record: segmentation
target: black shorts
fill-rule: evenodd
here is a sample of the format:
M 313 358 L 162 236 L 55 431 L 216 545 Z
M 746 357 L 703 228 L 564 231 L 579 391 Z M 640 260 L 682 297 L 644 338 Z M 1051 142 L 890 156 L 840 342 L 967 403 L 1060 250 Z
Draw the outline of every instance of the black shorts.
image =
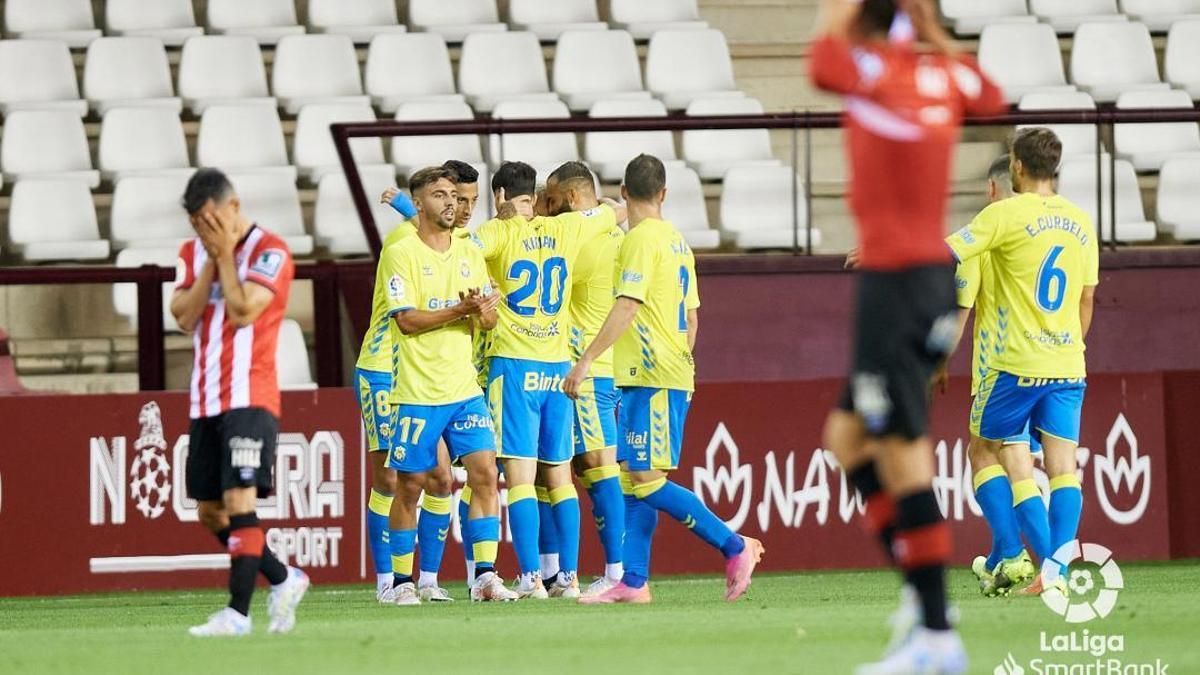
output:
M 897 272 L 862 271 L 858 277 L 853 363 L 840 405 L 843 410 L 857 414 L 863 421 L 868 435 L 875 437 L 899 437 L 911 440 L 925 435 L 928 423 L 929 386 L 932 375 L 951 349 L 957 328 L 957 308 L 955 299 L 954 270 L 953 266 L 924 266 Z
M 220 501 L 228 489 L 256 487 L 259 499 L 272 494 L 276 448 L 278 436 L 278 423 L 274 415 L 262 408 L 239 408 L 211 417 L 191 420 L 186 468 L 186 486 L 189 497 L 201 501 Z

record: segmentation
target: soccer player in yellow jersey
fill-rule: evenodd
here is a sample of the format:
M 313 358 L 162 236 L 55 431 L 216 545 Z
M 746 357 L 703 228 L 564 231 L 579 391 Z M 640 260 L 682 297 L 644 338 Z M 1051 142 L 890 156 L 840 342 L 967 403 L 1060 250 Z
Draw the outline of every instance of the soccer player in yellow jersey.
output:
M 561 393 L 562 382 L 570 366 L 568 340 L 573 268 L 583 247 L 610 233 L 625 216 L 608 204 L 580 213 L 569 213 L 550 218 L 532 216 L 536 172 L 527 164 L 510 161 L 496 171 L 492 184 L 501 216 L 482 225 L 474 236 L 504 297 L 489 352 L 487 397 L 497 426 L 498 456 L 503 462 L 508 489 L 509 521 L 521 574 L 515 588 L 522 597 L 543 598 L 549 596 L 541 581 L 538 553 L 539 516 L 534 483 L 541 465 L 559 535 L 561 572 L 554 593 L 566 597 L 577 596 L 579 505 L 570 470 L 572 413 L 570 401 Z
M 618 427 L 618 457 L 628 475 L 623 581 L 604 592 L 579 599 L 585 604 L 646 603 L 652 599 L 648 585 L 650 552 L 659 511 L 666 512 L 726 557 L 726 600 L 735 600 L 744 593 L 764 549 L 759 541 L 736 534 L 692 492 L 668 479 L 669 472 L 678 468 L 686 416 L 694 389 L 693 349 L 698 327 L 699 296 L 693 255 L 680 232 L 661 216 L 666 193 L 666 171 L 660 159 L 640 154 L 627 167 L 621 194 L 628 205 L 630 230 L 622 241 L 614 273 L 615 302 L 599 331 L 570 372 L 563 387 L 567 395 L 578 400 L 583 385 L 597 360 L 612 347 L 615 382 L 622 390 Z
M 1098 283 L 1098 245 L 1094 226 L 1087 214 L 1054 191 L 1054 178 L 1061 155 L 1061 142 L 1049 129 L 1033 128 L 1019 131 L 1012 142 L 1011 172 L 1017 196 L 986 207 L 969 225 L 946 239 L 960 264 L 985 253 L 989 254 L 995 314 L 995 348 L 972 407 L 971 430 L 988 453 L 1001 453 L 1004 440 L 1021 434 L 1026 425 L 1041 437 L 1051 490 L 1049 510 L 1049 549 L 1037 550 L 1045 542 L 1030 541 L 1043 564 L 1043 573 L 1030 586 L 1029 592 L 1040 592 L 1048 582 L 1058 586 L 1060 567 L 1047 562 L 1059 548 L 1075 539 L 1082 508 L 1082 499 L 1075 458 L 1086 379 L 1084 339 L 1091 323 L 1095 287 Z M 1021 507 L 1028 501 L 1035 510 L 1042 500 L 1031 475 L 1010 475 L 1018 517 L 1025 520 Z
M 392 387 L 392 354 L 385 287 L 376 284 L 370 322 L 361 347 L 356 369 L 360 406 L 372 468 L 372 488 L 367 507 L 368 538 L 377 578 L 377 600 L 383 603 L 392 603 L 393 578 L 388 538 L 388 516 L 395 491 L 396 473 L 387 467 L 387 441 L 391 435 L 388 421 L 391 411 L 388 401 Z M 418 587 L 423 599 L 433 601 L 450 601 L 449 593 L 438 586 L 437 575 L 450 523 L 453 477 L 446 448 L 442 444 L 439 448 L 439 467 L 428 474 L 418 527 L 422 569 Z M 457 195 L 454 236 L 467 236 L 466 226 L 471 219 L 478 197 L 478 172 L 468 163 L 450 159 L 442 166 L 454 172 Z M 381 203 L 388 204 L 407 219 L 391 231 L 383 241 L 383 250 L 416 232 L 415 217 L 416 210 L 409 196 L 392 187 L 383 192 Z M 466 524 L 465 510 L 460 516 L 460 524 Z
M 416 235 L 405 238 L 383 251 L 376 278 L 386 289 L 394 356 L 390 451 L 387 465 L 398 473 L 396 496 L 391 506 L 389 539 L 394 575 L 394 600 L 397 605 L 417 605 L 421 603 L 412 575 L 417 532 L 417 504 L 428 474 L 438 466 L 438 440 L 444 440 L 451 458 L 464 464 L 473 493 L 466 539 L 473 548 L 478 575 L 471 589 L 472 600 L 514 600 L 493 569 L 499 537 L 499 512 L 493 424 L 473 369 L 471 338 L 473 330 L 495 325 L 498 300 L 491 287 L 485 264 L 476 247 L 465 239 L 453 237 L 457 196 L 454 173 L 445 168 L 433 167 L 416 172 L 409 181 L 418 210 Z
M 1032 440 L 1027 426 L 1018 436 L 1006 439 L 1000 456 L 993 454 L 972 434 L 968 448 L 976 499 L 992 532 L 992 548 L 987 556 L 977 556 L 971 567 L 985 596 L 1003 595 L 1010 585 L 1031 580 L 1036 571 L 1023 546 L 1010 482 L 1005 467 L 1011 465 L 1014 475 L 1032 475 Z M 999 345 L 995 342 L 996 322 L 990 254 L 984 253 L 959 264 L 956 271 L 956 295 L 959 308 L 959 334 L 960 338 L 972 309 L 975 314 L 971 368 L 971 395 L 974 399 L 993 353 Z M 988 197 L 991 204 L 1013 197 L 1010 156 L 1004 155 L 993 162 L 988 173 Z M 998 585 L 996 577 L 1002 562 L 1008 578 Z M 1047 530 L 1045 526 L 1027 533 L 1031 541 Z M 945 376 L 944 364 L 938 375 Z

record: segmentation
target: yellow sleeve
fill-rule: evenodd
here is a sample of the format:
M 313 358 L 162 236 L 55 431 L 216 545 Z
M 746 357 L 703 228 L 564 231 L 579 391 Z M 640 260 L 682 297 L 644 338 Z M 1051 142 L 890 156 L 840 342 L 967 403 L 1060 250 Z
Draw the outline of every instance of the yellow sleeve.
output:
M 391 317 L 400 312 L 416 308 L 418 300 L 417 278 L 412 273 L 409 254 L 401 247 L 393 246 L 384 250 L 379 264 L 377 282 L 385 284 L 387 303 L 387 316 Z
M 471 237 L 472 241 L 477 244 L 485 260 L 489 260 L 499 254 L 504 249 L 506 226 L 506 221 L 498 219 L 492 219 L 481 225 Z
M 961 263 L 995 247 L 1000 240 L 1004 230 L 1006 201 L 987 206 L 970 223 L 945 239 L 957 261 Z
M 963 309 L 970 309 L 974 307 L 981 286 L 981 267 L 980 260 L 978 256 L 969 259 L 959 264 L 956 269 L 956 298 L 958 306 Z
M 694 255 L 689 248 L 685 263 L 687 278 L 685 281 L 685 308 L 690 311 L 700 308 L 700 303 L 698 290 L 699 282 L 695 267 L 695 260 Z
M 628 297 L 644 303 L 648 296 L 650 278 L 653 272 L 657 249 L 650 240 L 631 233 L 625 237 L 619 253 L 617 269 L 618 275 L 614 282 L 614 296 L 619 297 Z
M 1093 226 L 1092 234 L 1085 247 L 1085 276 L 1083 286 L 1097 286 L 1099 282 L 1099 258 L 1098 243 Z

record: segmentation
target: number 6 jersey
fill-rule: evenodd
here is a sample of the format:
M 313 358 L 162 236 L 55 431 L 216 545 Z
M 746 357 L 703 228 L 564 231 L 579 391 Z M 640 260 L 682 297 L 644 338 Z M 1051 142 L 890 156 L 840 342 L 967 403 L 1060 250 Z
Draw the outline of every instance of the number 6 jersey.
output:
M 988 367 L 1019 376 L 1042 378 L 1083 378 L 1086 374 L 1079 302 L 1084 287 L 1098 285 L 1098 245 L 1094 225 L 1086 213 L 1060 195 L 1047 197 L 1028 192 L 993 204 L 981 211 L 971 223 L 946 239 L 959 263 L 989 251 L 994 309 L 992 313 L 993 352 Z

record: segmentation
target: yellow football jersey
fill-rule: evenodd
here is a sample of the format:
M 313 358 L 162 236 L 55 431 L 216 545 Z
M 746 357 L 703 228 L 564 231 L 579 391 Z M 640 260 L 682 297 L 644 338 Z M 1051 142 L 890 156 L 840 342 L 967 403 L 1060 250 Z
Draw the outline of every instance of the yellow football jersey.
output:
M 470 322 L 465 318 L 419 334 L 404 336 L 392 317 L 398 312 L 410 309 L 434 311 L 459 304 L 459 293 L 481 287 L 488 293 L 492 292 L 485 263 L 477 247 L 467 240 L 455 237 L 446 253 L 433 250 L 418 236 L 411 236 L 386 249 L 380 262 L 376 283 L 384 287 L 394 356 L 392 370 L 393 375 L 392 404 L 440 405 L 458 402 L 483 395 L 476 379 Z
M 984 209 L 970 224 L 946 239 L 960 263 L 988 252 L 994 317 L 991 356 L 987 367 L 1020 376 L 1046 378 L 1082 378 L 1086 373 L 1079 307 L 1083 287 L 1098 285 L 1098 246 L 1094 226 L 1089 216 L 1062 196 L 1047 197 L 1026 193 L 993 204 Z
M 379 284 L 378 273 L 373 292 L 373 300 L 369 326 L 364 336 L 356 366 L 359 369 L 387 373 L 392 371 L 392 346 L 389 326 L 391 322 L 388 315 L 388 301 L 385 287 Z M 384 239 L 382 249 L 386 251 L 392 245 L 411 235 L 416 233 L 415 221 L 405 221 L 393 229 Z
M 667 221 L 648 219 L 632 228 L 622 241 L 614 273 L 614 292 L 617 297 L 628 297 L 642 302 L 632 326 L 619 337 L 614 347 L 614 377 L 616 386 L 635 386 L 694 391 L 694 362 L 688 343 L 687 312 L 700 306 L 693 252 L 677 229 Z
M 581 251 L 576 263 L 570 311 L 571 323 L 569 341 L 572 361 L 577 361 L 590 343 L 594 340 L 613 306 L 613 275 L 617 257 L 624 234 L 620 229 L 614 229 L 607 235 Z M 609 378 L 613 377 L 612 348 L 602 354 L 592 363 L 590 376 Z
M 984 253 L 959 264 L 956 271 L 956 291 L 957 303 L 961 309 L 974 309 L 973 328 L 971 384 L 971 396 L 976 394 L 981 380 L 988 370 L 991 355 L 996 346 L 993 342 L 994 332 L 994 310 L 992 300 L 992 288 L 990 254 Z
M 618 228 L 614 210 L 605 204 L 594 209 L 528 220 L 520 216 L 507 220 L 494 219 L 481 225 L 473 237 L 487 261 L 488 269 L 505 297 L 499 308 L 499 320 L 487 356 L 553 363 L 569 361 L 568 339 L 573 278 L 572 274 L 582 247 Z

